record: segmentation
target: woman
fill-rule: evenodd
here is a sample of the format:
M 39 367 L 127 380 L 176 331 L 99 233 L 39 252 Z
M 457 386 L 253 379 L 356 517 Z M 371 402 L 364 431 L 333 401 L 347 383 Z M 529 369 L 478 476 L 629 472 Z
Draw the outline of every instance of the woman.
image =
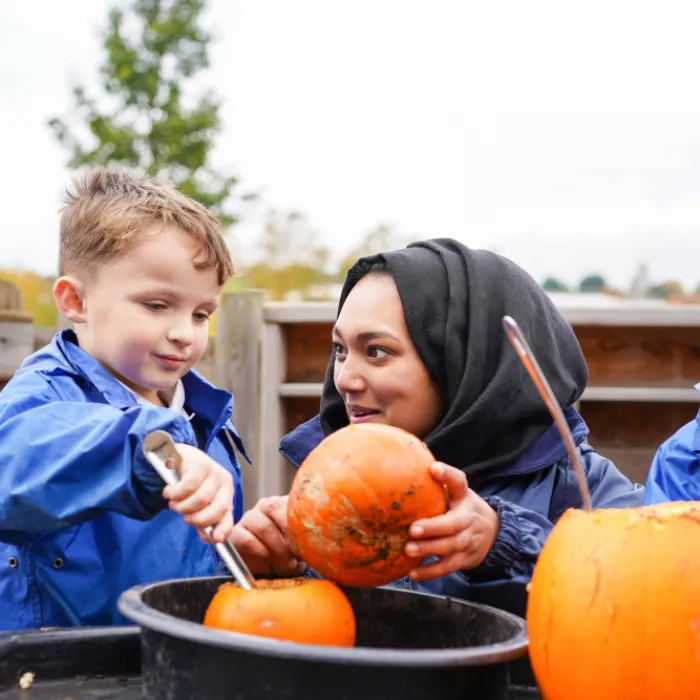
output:
M 588 428 L 574 407 L 587 383 L 587 367 L 574 332 L 536 282 L 515 264 L 491 252 L 474 250 L 447 238 L 412 244 L 405 249 L 362 259 L 349 270 L 341 295 L 337 320 L 333 333 L 333 351 L 325 379 L 319 415 L 283 438 L 280 452 L 297 467 L 325 436 L 349 423 L 376 422 L 402 427 L 422 438 L 438 460 L 432 476 L 448 487 L 449 507 L 447 514 L 412 524 L 406 550 L 417 562 L 409 577 L 394 584 L 488 603 L 525 615 L 526 587 L 547 534 L 565 509 L 582 505 L 577 479 L 564 444 L 545 405 L 505 335 L 502 324 L 503 315 L 514 316 L 529 341 L 567 419 L 585 467 L 594 507 L 628 507 L 642 504 L 643 488 L 628 481 L 610 461 L 597 454 L 587 441 Z

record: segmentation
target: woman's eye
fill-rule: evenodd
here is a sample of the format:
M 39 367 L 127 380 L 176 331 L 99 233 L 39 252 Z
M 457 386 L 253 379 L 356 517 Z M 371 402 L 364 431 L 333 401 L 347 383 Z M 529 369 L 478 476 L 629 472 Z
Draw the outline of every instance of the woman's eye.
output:
M 369 346 L 367 349 L 368 356 L 372 359 L 382 360 L 389 355 L 388 351 L 380 347 L 376 346 Z
M 156 312 L 162 311 L 166 309 L 166 305 L 161 302 L 144 302 L 144 306 L 150 310 Z
M 345 348 L 341 345 L 337 343 L 333 342 L 332 344 L 334 354 L 335 352 L 336 358 L 344 358 L 344 357 L 346 353 Z

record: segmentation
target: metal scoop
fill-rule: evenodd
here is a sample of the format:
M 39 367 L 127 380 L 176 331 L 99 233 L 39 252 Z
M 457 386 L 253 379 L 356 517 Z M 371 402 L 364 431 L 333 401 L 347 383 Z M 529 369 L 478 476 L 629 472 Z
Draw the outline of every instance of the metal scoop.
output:
M 527 370 L 538 391 L 548 408 L 557 426 L 568 452 L 577 475 L 584 509 L 590 512 L 592 508 L 590 494 L 581 460 L 567 422 L 550 386 L 527 341 L 515 320 L 509 316 L 504 316 L 502 322 L 507 335 L 517 354 Z
M 143 441 L 142 449 L 145 456 L 167 485 L 174 485 L 179 481 L 180 477 L 181 458 L 170 435 L 164 431 L 157 430 L 148 434 Z M 255 579 L 235 547 L 230 538 L 221 543 L 214 542 L 212 536 L 214 527 L 208 526 L 204 530 L 205 534 L 209 537 L 221 558 L 241 588 L 251 590 L 257 587 Z M 167 460 L 172 460 L 173 469 L 167 465 Z

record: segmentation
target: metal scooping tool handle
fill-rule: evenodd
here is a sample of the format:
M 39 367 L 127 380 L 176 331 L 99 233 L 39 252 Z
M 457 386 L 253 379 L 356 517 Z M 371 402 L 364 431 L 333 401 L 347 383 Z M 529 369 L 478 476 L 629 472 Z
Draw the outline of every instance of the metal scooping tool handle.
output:
M 568 452 L 578 479 L 584 509 L 590 512 L 592 509 L 590 491 L 587 484 L 585 474 L 578 451 L 576 449 L 574 440 L 563 413 L 545 376 L 517 322 L 511 316 L 504 316 L 502 322 L 506 333 L 518 356 L 524 365 L 544 402 L 547 406 L 557 426 Z
M 179 481 L 180 475 L 181 458 L 170 435 L 164 431 L 156 430 L 148 434 L 143 441 L 142 449 L 145 457 L 165 482 L 169 485 L 174 485 Z M 207 526 L 204 530 L 205 534 L 210 538 L 223 561 L 241 588 L 251 590 L 257 587 L 255 579 L 229 537 L 222 543 L 213 542 L 213 526 Z M 167 460 L 172 460 L 173 468 L 167 467 Z

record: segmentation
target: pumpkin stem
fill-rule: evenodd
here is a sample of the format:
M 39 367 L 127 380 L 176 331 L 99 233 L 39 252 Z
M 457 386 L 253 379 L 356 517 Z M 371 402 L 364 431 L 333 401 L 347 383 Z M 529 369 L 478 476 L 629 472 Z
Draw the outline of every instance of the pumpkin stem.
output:
M 516 321 L 511 316 L 504 316 L 502 322 L 507 335 L 517 354 L 527 370 L 538 391 L 548 408 L 557 426 L 568 451 L 572 464 L 577 474 L 584 509 L 588 512 L 592 512 L 591 498 L 580 456 L 577 450 L 571 433 L 563 413 L 542 370 Z

